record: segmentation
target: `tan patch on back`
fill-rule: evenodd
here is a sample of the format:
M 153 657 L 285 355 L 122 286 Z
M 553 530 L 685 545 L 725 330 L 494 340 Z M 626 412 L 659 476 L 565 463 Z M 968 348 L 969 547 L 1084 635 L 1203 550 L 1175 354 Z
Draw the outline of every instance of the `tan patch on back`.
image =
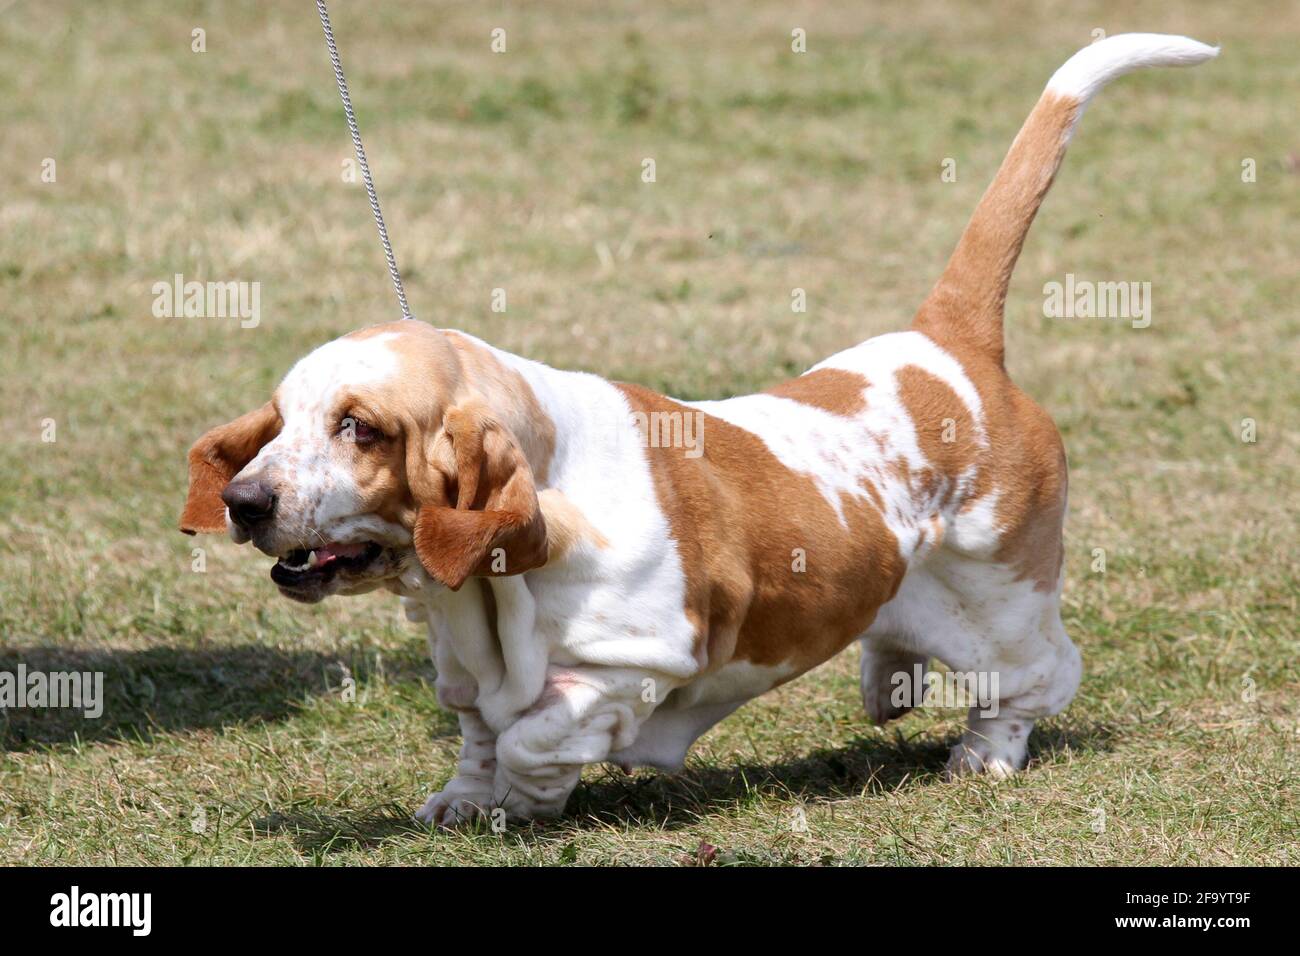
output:
M 823 368 L 783 382 L 766 390 L 770 394 L 822 409 L 841 416 L 850 417 L 863 411 L 867 404 L 864 392 L 869 383 L 862 375 L 851 371 L 834 368 Z
M 795 675 L 831 657 L 869 627 L 879 607 L 895 593 L 905 569 L 895 539 L 870 501 L 847 497 L 842 500 L 847 529 L 808 475 L 790 470 L 777 459 L 757 436 L 715 417 L 705 415 L 703 454 L 693 460 L 674 448 L 645 448 L 659 503 L 665 513 L 683 565 L 687 592 L 685 612 L 697 631 L 696 656 L 709 671 L 737 658 L 761 665 L 787 664 Z M 695 410 L 637 385 L 617 384 L 635 412 L 695 414 Z M 805 554 L 806 571 L 793 570 L 797 548 Z
M 1036 591 L 1051 592 L 1057 587 L 1064 556 L 1062 533 L 1066 506 L 1068 475 L 1065 453 L 1057 430 L 1049 415 L 1013 385 L 1007 428 L 1021 435 L 1021 445 L 1017 459 L 999 462 L 999 497 L 995 513 L 1000 527 L 1004 529 L 996 559 L 1015 567 L 1018 580 L 1032 580 Z
M 1061 438 L 1049 415 L 1013 383 L 999 362 L 967 344 L 953 347 L 951 343 L 946 346 L 962 365 L 980 397 L 988 447 L 974 454 L 978 469 L 973 489 L 963 507 L 968 508 L 989 493 L 998 493 L 994 517 L 1001 536 L 993 558 L 1016 569 L 1018 580 L 1032 580 L 1036 590 L 1048 592 L 1056 588 L 1063 560 L 1062 530 L 1067 494 L 1067 467 Z M 946 462 L 945 467 L 959 467 L 968 453 L 959 447 L 945 451 L 926 438 L 922 446 L 932 461 Z M 949 398 L 925 397 L 914 395 L 918 410 L 927 408 L 926 415 L 944 411 Z M 969 427 L 959 418 L 958 434 Z M 916 387 L 921 388 L 920 376 L 911 376 Z M 918 435 L 923 433 L 918 421 Z
M 918 366 L 905 366 L 896 373 L 899 399 L 906 409 L 915 429 L 919 448 L 934 472 L 947 481 L 949 493 L 960 476 L 977 463 L 981 450 L 975 424 L 969 408 L 948 383 L 938 376 Z

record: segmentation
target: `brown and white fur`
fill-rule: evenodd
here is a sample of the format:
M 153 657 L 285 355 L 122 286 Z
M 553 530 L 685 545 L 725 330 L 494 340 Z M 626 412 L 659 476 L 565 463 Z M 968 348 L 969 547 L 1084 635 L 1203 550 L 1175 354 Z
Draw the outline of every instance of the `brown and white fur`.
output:
M 1198 64 L 1218 51 L 1186 38 L 1142 34 L 1111 37 L 1080 51 L 1056 73 L 1020 132 L 910 330 L 871 338 L 760 394 L 693 404 L 506 354 L 468 335 L 409 321 L 368 328 L 326 344 L 296 363 L 265 406 L 203 435 L 190 452 L 190 492 L 180 527 L 189 533 L 225 531 L 278 558 L 271 576 L 288 596 L 307 601 L 383 587 L 404 596 L 410 616 L 427 621 L 441 704 L 458 712 L 464 739 L 457 775 L 418 813 L 426 821 L 452 824 L 499 806 L 520 819 L 560 813 L 586 763 L 679 767 L 695 738 L 746 701 L 815 667 L 857 640 L 862 648 L 861 688 L 868 716 L 882 722 L 905 711 L 890 700 L 895 676 L 936 657 L 956 671 L 997 674 L 996 715 L 970 710 L 968 730 L 952 752 L 949 771 L 1006 774 L 1024 766 L 1032 724 L 1067 707 L 1080 680 L 1081 662 L 1060 621 L 1066 481 L 1065 453 L 1051 418 L 1011 382 L 1003 365 L 1002 313 L 1008 282 L 1025 236 L 1090 96 L 1109 80 L 1138 66 Z M 646 439 L 645 425 L 678 416 L 703 423 L 701 454 Z

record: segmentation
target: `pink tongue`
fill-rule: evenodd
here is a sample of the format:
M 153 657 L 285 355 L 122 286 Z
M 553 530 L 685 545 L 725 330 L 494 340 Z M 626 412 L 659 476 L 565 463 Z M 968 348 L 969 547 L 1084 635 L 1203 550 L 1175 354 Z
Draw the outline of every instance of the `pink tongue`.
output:
M 338 557 L 347 558 L 353 558 L 361 555 L 365 549 L 365 544 L 334 544 L 316 549 L 318 564 L 323 564 Z

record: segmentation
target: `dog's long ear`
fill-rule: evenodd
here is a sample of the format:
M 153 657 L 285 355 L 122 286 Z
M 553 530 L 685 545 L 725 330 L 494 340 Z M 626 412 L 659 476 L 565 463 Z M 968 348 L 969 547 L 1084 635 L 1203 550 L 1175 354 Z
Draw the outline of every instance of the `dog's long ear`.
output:
M 211 429 L 195 442 L 188 453 L 189 471 L 189 488 L 187 500 L 180 521 L 180 530 L 188 534 L 224 532 L 226 528 L 225 506 L 220 497 L 229 481 L 256 456 L 260 449 L 279 433 L 282 423 L 280 415 L 273 405 L 269 403 L 228 423 Z
M 547 556 L 547 532 L 539 505 L 532 471 L 514 435 L 477 402 L 450 408 L 431 450 L 408 444 L 408 473 L 421 473 L 426 476 L 413 491 L 419 506 L 413 533 L 415 550 L 420 563 L 431 576 L 456 591 L 470 575 L 514 575 L 543 565 Z M 410 461 L 411 455 L 428 455 L 433 461 Z

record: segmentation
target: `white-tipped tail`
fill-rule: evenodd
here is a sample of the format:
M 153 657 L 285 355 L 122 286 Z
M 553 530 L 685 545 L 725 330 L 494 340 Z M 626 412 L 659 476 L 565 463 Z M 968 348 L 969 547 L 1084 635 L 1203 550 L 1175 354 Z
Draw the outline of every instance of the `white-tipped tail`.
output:
M 1191 66 L 1217 56 L 1219 49 L 1185 37 L 1154 34 L 1124 34 L 1101 40 L 1075 54 L 1053 75 L 1040 99 L 1022 127 L 994 179 L 978 205 L 945 270 L 916 315 L 914 327 L 941 340 L 958 338 L 999 361 L 1003 358 L 1002 312 L 1009 281 L 1028 229 L 1063 160 L 1069 140 L 1089 99 L 1114 78 L 1144 66 Z
M 1131 33 L 1118 35 L 1100 40 L 1076 53 L 1059 68 L 1046 85 L 1047 91 L 1075 98 L 1084 106 L 1105 84 L 1120 76 L 1137 69 L 1155 66 L 1192 66 L 1217 56 L 1220 49 L 1183 36 L 1145 33 Z

